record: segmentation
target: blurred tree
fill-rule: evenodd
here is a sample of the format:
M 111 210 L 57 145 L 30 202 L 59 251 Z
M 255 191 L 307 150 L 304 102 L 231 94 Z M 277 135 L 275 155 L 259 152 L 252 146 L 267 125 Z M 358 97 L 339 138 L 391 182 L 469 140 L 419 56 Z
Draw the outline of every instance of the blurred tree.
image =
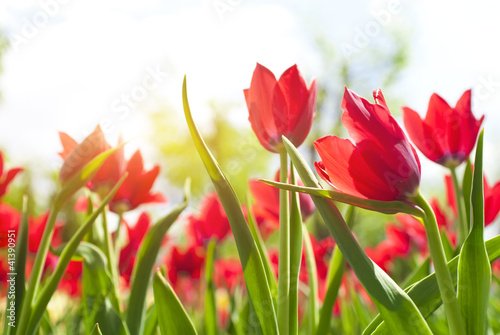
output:
M 249 126 L 242 128 L 232 123 L 228 117 L 234 110 L 235 104 L 211 101 L 209 107 L 213 113 L 213 117 L 209 123 L 198 123 L 206 143 L 231 182 L 240 200 L 245 200 L 248 187 L 248 179 L 253 176 L 271 176 L 264 174 L 268 170 L 268 163 L 273 155 L 263 149 Z M 212 188 L 212 184 L 198 155 L 184 120 L 180 118 L 178 112 L 166 107 L 152 115 L 153 130 L 152 135 L 152 140 L 161 153 L 167 178 L 172 185 L 181 186 L 187 177 L 191 177 L 192 183 L 192 190 L 195 195 L 202 195 Z

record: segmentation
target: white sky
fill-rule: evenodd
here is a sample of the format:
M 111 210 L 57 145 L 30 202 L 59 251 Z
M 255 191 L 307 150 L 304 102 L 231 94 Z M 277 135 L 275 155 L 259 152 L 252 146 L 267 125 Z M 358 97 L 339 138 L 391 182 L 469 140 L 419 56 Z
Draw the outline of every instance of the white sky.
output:
M 57 131 L 65 131 L 79 140 L 98 123 L 107 119 L 114 127 L 108 136 L 114 140 L 121 131 L 127 139 L 137 139 L 129 147 L 145 146 L 147 135 L 145 112 L 160 101 L 176 109 L 182 116 L 181 93 L 182 76 L 187 73 L 190 102 L 196 118 L 202 123 L 208 112 L 206 102 L 213 97 L 240 102 L 242 107 L 236 119 L 246 121 L 242 89 L 248 87 L 255 62 L 262 63 L 278 75 L 296 62 L 309 81 L 315 75 L 317 56 L 311 47 L 314 34 L 320 31 L 337 43 L 353 43 L 357 29 L 365 29 L 375 22 L 374 14 L 390 9 L 389 1 L 317 1 L 312 4 L 306 1 L 252 1 L 246 0 L 164 1 L 101 1 L 55 0 L 35 1 L 3 0 L 0 5 L 0 23 L 14 47 L 6 54 L 0 84 L 3 100 L 0 106 L 0 148 L 7 150 L 12 160 L 21 164 L 39 158 L 55 170 L 61 163 L 56 154 L 60 147 Z M 486 131 L 487 145 L 485 154 L 486 168 L 494 180 L 498 179 L 500 172 L 495 166 L 500 156 L 497 146 L 500 136 L 494 127 L 500 124 L 500 50 L 498 41 L 500 5 L 497 1 L 405 1 L 400 2 L 397 12 L 382 31 L 398 23 L 409 25 L 413 33 L 411 44 L 411 63 L 397 89 L 411 107 L 424 114 L 430 94 L 437 92 L 453 105 L 463 92 L 471 87 L 482 93 L 474 105 L 476 115 L 487 114 Z M 143 91 L 141 83 L 155 68 L 169 75 L 159 77 L 159 87 Z M 129 109 L 120 100 L 125 94 L 140 97 L 145 91 L 144 101 L 135 108 Z M 424 179 L 442 171 L 437 165 L 425 164 Z M 35 30 L 26 29 L 35 24 Z

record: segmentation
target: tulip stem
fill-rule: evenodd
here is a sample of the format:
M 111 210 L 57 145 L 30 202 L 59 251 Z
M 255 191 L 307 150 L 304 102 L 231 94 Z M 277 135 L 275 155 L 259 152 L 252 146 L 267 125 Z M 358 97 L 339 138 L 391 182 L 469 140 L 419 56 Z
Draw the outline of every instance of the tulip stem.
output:
M 109 231 L 107 219 L 107 213 L 104 209 L 102 213 L 105 243 L 104 248 L 104 253 L 108 261 L 108 270 L 111 275 L 113 283 L 110 298 L 113 306 L 120 315 L 121 311 L 118 296 L 118 281 L 117 264 L 114 253 L 114 249 L 112 245 L 110 232 Z
M 466 238 L 468 234 L 470 229 L 469 230 L 468 219 L 467 221 L 464 205 L 464 201 L 462 191 L 459 184 L 455 168 L 450 168 L 451 173 L 452 177 L 455 195 L 458 216 L 459 222 L 458 233 L 458 237 L 457 248 L 460 248 Z
M 282 189 L 280 189 L 279 239 L 279 262 L 278 285 L 278 305 L 277 307 L 278 323 L 280 334 L 289 334 L 289 302 L 290 298 L 289 294 L 290 284 L 290 242 L 289 195 L 289 191 Z M 280 152 L 280 183 L 288 183 L 288 158 L 286 150 L 282 149 Z
M 447 265 L 447 261 L 435 215 L 431 207 L 425 198 L 419 193 L 414 199 L 415 204 L 422 208 L 425 214 L 422 217 L 426 230 L 429 248 L 435 271 L 437 280 L 449 327 L 450 334 L 457 335 L 465 335 L 464 325 L 460 310 L 458 305 L 455 288 Z
M 28 286 L 24 297 L 22 303 L 19 321 L 19 329 L 17 330 L 17 334 L 25 334 L 31 315 L 33 302 L 38 289 L 49 248 L 52 238 L 57 215 L 60 209 L 60 205 L 54 205 L 51 210 L 43 233 L 38 251 L 37 251 L 33 267 L 31 273 Z

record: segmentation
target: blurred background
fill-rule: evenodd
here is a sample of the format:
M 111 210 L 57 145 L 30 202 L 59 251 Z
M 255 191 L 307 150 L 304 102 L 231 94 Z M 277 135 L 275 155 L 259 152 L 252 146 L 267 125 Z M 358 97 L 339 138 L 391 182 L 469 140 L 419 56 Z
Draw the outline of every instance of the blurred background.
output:
M 240 197 L 246 196 L 248 177 L 273 177 L 278 165 L 277 158 L 262 149 L 251 130 L 242 90 L 248 87 L 256 62 L 263 64 L 279 77 L 285 69 L 296 63 L 308 82 L 316 77 L 320 88 L 316 120 L 308 140 L 301 149 L 311 162 L 315 159 L 312 141 L 327 134 L 347 135 L 340 122 L 340 101 L 345 85 L 370 100 L 373 89 L 382 88 L 392 112 L 400 122 L 401 106 L 407 105 L 424 115 L 431 93 L 438 93 L 453 106 L 465 90 L 473 88 L 473 109 L 476 116 L 486 114 L 485 170 L 492 184 L 500 178 L 498 166 L 500 133 L 496 129 L 500 124 L 500 49 L 498 40 L 500 3 L 493 1 L 409 1 L 405 0 L 359 1 L 261 1 L 227 0 L 188 1 L 149 1 L 3 0 L 0 5 L 1 58 L 0 91 L 0 146 L 7 158 L 7 166 L 24 166 L 27 170 L 13 185 L 7 201 L 19 206 L 21 191 L 35 195 L 37 200 L 30 210 L 36 212 L 44 211 L 57 185 L 55 180 L 62 161 L 57 154 L 61 149 L 57 131 L 63 131 L 80 141 L 99 123 L 113 146 L 121 133 L 129 143 L 125 146 L 128 157 L 139 147 L 145 156 L 146 167 L 161 164 L 161 177 L 154 186 L 174 203 L 180 196 L 179 189 L 187 175 L 193 178 L 195 200 L 212 188 L 188 132 L 182 111 L 181 88 L 183 76 L 187 75 L 191 108 L 212 150 L 234 184 Z M 444 195 L 443 175 L 447 171 L 420 155 L 423 166 L 422 188 L 424 193 Z

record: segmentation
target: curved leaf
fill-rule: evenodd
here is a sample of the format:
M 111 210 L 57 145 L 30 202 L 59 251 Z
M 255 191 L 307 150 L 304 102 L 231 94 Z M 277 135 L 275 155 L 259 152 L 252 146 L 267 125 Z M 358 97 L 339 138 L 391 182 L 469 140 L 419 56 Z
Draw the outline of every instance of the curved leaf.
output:
M 171 286 L 161 274 L 158 268 L 153 278 L 153 288 L 155 304 L 157 312 L 159 325 L 162 334 L 177 335 L 193 335 L 197 334 L 193 324 Z
M 423 213 L 420 208 L 410 203 L 399 201 L 383 201 L 359 198 L 351 195 L 336 191 L 323 189 L 317 184 L 313 187 L 299 186 L 287 184 L 265 179 L 258 179 L 261 181 L 269 185 L 282 189 L 308 194 L 314 196 L 323 197 L 369 210 L 387 214 L 404 213 L 421 217 Z
M 126 322 L 132 335 L 143 334 L 143 321 L 146 310 L 145 304 L 150 275 L 153 271 L 154 265 L 164 237 L 168 230 L 188 204 L 190 197 L 190 180 L 188 179 L 185 184 L 184 191 L 184 200 L 179 204 L 166 216 L 158 221 L 148 232 L 144 238 L 138 253 L 137 258 L 132 277 L 132 285 L 128 304 L 127 317 Z
M 190 110 L 187 96 L 186 81 L 184 77 L 183 88 L 183 103 L 186 120 L 196 147 L 199 154 L 208 172 L 218 194 L 229 221 L 236 243 L 240 260 L 243 270 L 248 293 L 263 331 L 267 335 L 278 334 L 278 325 L 274 305 L 271 294 L 264 267 L 259 251 L 251 233 L 243 213 L 239 202 L 233 189 L 219 165 L 207 147 L 200 134 L 193 120 Z

